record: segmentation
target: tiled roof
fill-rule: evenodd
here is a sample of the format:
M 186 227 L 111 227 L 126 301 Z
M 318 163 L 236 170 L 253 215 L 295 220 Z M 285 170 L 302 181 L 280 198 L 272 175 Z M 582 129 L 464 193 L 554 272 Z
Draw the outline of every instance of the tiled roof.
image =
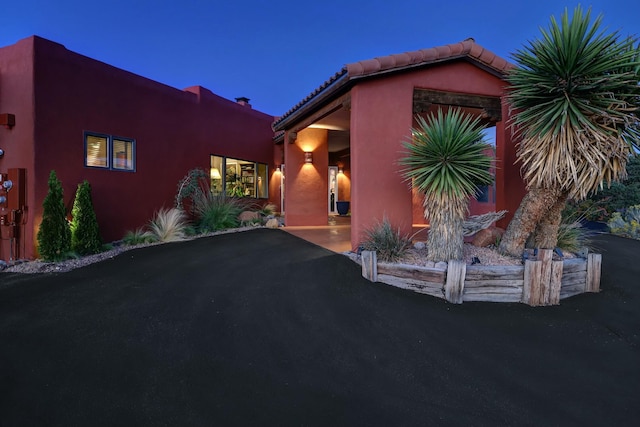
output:
M 274 130 L 280 130 L 285 129 L 280 125 L 295 114 L 300 114 L 302 110 L 311 109 L 318 104 L 322 105 L 322 100 L 329 98 L 352 81 L 381 74 L 400 71 L 446 61 L 462 58 L 466 58 L 484 67 L 489 71 L 499 75 L 504 75 L 513 65 L 475 42 L 472 38 L 457 43 L 425 49 L 380 57 L 348 64 L 273 123 Z

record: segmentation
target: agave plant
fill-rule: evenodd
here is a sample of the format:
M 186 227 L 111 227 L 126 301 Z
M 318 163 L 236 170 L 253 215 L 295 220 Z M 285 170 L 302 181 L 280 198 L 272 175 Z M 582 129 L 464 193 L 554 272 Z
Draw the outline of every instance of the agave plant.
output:
M 640 49 L 635 38 L 621 38 L 618 32 L 607 34 L 600 31 L 603 16 L 598 16 L 591 25 L 590 9 L 585 12 L 578 5 L 570 20 L 566 9 L 559 23 L 552 17 L 548 30 L 542 30 L 542 38 L 531 42 L 513 55 L 517 65 L 506 77 L 510 85 L 508 99 L 512 108 L 513 127 L 521 139 L 517 152 L 528 191 L 501 241 L 500 252 L 516 256 L 522 253 L 525 242 L 532 233 L 537 247 L 554 248 L 562 211 L 568 197 L 580 201 L 601 186 L 625 178 L 627 161 L 637 148 L 640 135 L 638 125 Z
M 403 142 L 408 154 L 400 161 L 405 167 L 403 174 L 424 196 L 424 214 L 431 224 L 427 241 L 428 259 L 436 262 L 462 258 L 463 242 L 463 222 L 468 213 L 468 200 L 477 194 L 480 185 L 487 185 L 493 182 L 493 178 L 489 170 L 492 163 L 492 158 L 485 153 L 488 147 L 483 141 L 483 128 L 480 119 L 464 114 L 459 110 L 449 110 L 445 113 L 439 109 L 437 113 L 426 118 L 417 116 L 418 128 L 412 129 L 412 140 Z

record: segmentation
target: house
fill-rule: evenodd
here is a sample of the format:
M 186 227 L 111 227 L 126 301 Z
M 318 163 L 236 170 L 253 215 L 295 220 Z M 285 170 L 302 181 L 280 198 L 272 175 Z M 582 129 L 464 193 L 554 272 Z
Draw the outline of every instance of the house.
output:
M 90 181 L 95 210 L 105 242 L 115 240 L 148 221 L 159 208 L 172 205 L 179 180 L 191 169 L 198 167 L 209 171 L 213 190 L 277 205 L 288 226 L 327 225 L 329 215 L 351 211 L 351 248 L 357 248 L 366 229 L 386 217 L 406 234 L 425 224 L 421 198 L 400 175 L 398 161 L 403 155 L 402 144 L 416 125 L 415 115 L 427 115 L 441 108 L 459 108 L 481 118 L 491 139 L 495 141 L 496 183 L 470 204 L 471 214 L 506 209 L 513 215 L 525 191 L 515 160 L 515 144 L 508 123 L 509 110 L 505 103 L 505 74 L 512 65 L 469 39 L 449 45 L 349 63 L 280 118 L 253 110 L 247 97 L 229 101 L 200 86 L 176 89 L 67 50 L 60 44 L 34 36 L 0 49 L 0 181 L 0 201 L 0 259 L 36 258 L 36 240 L 50 170 L 55 170 L 63 185 L 69 212 L 78 183 Z
M 440 109 L 459 108 L 481 119 L 495 142 L 496 166 L 496 185 L 476 201 L 472 201 L 469 207 L 472 215 L 506 208 L 512 216 L 524 195 L 524 188 L 515 159 L 515 142 L 508 124 L 509 110 L 504 101 L 506 83 L 503 79 L 511 64 L 477 44 L 472 38 L 458 43 L 372 59 L 348 64 L 303 100 L 275 121 L 274 130 L 282 136 L 277 140 L 283 152 L 286 181 L 284 196 L 286 202 L 285 221 L 286 225 L 325 225 L 331 201 L 326 192 L 337 194 L 339 200 L 349 201 L 351 214 L 351 245 L 356 249 L 366 229 L 385 218 L 405 233 L 425 223 L 421 198 L 401 176 L 398 161 L 404 156 L 402 144 L 416 125 L 415 115 L 427 115 Z M 332 169 L 337 171 L 334 188 Z
M 35 36 L 0 49 L 0 168 L 0 177 L 5 185 L 11 182 L 10 190 L 4 189 L 0 205 L 0 259 L 36 258 L 36 237 L 42 214 L 42 202 L 48 191 L 48 175 L 54 169 L 63 185 L 65 203 L 70 213 L 77 185 L 86 179 L 91 183 L 93 203 L 104 241 L 120 240 L 127 230 L 133 230 L 145 224 L 159 208 L 172 206 L 179 181 L 191 169 L 198 167 L 211 172 L 213 185 L 221 191 L 226 186 L 264 203 L 270 200 L 279 203 L 278 187 L 269 188 L 275 169 L 272 125 L 274 117 L 252 109 L 246 97 L 234 102 L 223 98 L 200 86 L 179 90 L 70 51 L 60 44 Z M 227 174 L 234 175 L 233 181 L 226 181 Z

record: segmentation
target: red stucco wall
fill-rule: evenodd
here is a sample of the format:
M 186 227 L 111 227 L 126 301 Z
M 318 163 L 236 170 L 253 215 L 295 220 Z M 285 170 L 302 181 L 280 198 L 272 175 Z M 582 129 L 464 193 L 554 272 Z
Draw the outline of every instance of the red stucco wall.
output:
M 287 167 L 285 171 L 286 178 L 285 193 L 285 224 L 289 226 L 304 225 L 328 225 L 328 202 L 327 198 L 329 157 L 327 143 L 328 132 L 324 129 L 313 129 L 307 128 L 297 133 L 297 137 L 294 143 L 288 143 L 288 134 L 285 138 L 285 158 Z M 304 163 L 304 151 L 313 152 L 313 164 Z
M 351 91 L 351 162 L 352 184 L 351 198 L 352 226 L 352 245 L 356 246 L 361 241 L 364 230 L 387 216 L 394 226 L 401 228 L 404 233 L 410 233 L 412 221 L 418 218 L 420 207 L 412 202 L 411 190 L 400 174 L 398 162 L 403 155 L 402 141 L 409 137 L 413 116 L 413 89 L 418 88 L 500 97 L 503 92 L 504 81 L 465 61 L 458 61 L 434 66 L 421 70 L 365 81 L 356 85 Z M 499 154 L 504 154 L 513 148 L 501 123 L 496 138 L 502 150 Z M 509 181 L 515 172 L 510 168 L 502 171 L 501 179 Z M 501 188 L 497 195 L 498 199 L 506 196 Z M 514 193 L 510 199 L 516 199 L 520 193 Z M 415 202 L 421 202 L 418 197 Z
M 14 109 L 17 124 L 9 142 L 12 147 L 11 164 L 28 169 L 30 219 L 25 231 L 28 248 L 34 241 L 35 231 L 41 220 L 41 205 L 47 191 L 47 180 L 50 170 L 55 169 L 64 186 L 65 200 L 70 209 L 77 184 L 86 179 L 92 184 L 94 204 L 103 237 L 107 242 L 121 238 L 125 231 L 144 225 L 158 208 L 172 206 L 178 182 L 189 170 L 198 167 L 209 170 L 209 155 L 214 154 L 265 163 L 274 171 L 271 116 L 222 98 L 199 86 L 181 91 L 69 51 L 64 46 L 36 37 L 31 37 L 0 51 L 0 80 L 3 90 L 0 94 L 1 109 Z M 136 139 L 136 172 L 127 172 L 84 168 L 83 131 L 94 132 Z M 32 246 L 25 254 L 29 257 L 35 254 Z M 1 160 L 0 168 L 8 167 L 9 162 Z M 270 194 L 274 203 L 280 195 Z

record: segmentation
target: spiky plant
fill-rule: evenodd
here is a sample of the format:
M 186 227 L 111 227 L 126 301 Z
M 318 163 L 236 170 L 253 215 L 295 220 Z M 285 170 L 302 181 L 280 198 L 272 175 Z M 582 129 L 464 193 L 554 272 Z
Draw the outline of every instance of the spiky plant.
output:
M 425 217 L 431 222 L 427 243 L 428 259 L 436 262 L 463 258 L 463 222 L 468 213 L 468 203 L 470 198 L 478 194 L 479 186 L 491 184 L 494 180 L 489 170 L 493 161 L 485 152 L 489 146 L 483 142 L 483 127 L 479 119 L 465 114 L 460 110 L 449 110 L 445 113 L 440 109 L 436 114 L 426 118 L 417 117 L 418 127 L 412 130 L 412 139 L 403 143 L 408 154 L 400 161 L 404 167 L 403 174 L 424 196 Z
M 626 164 L 639 140 L 638 116 L 639 96 L 640 49 L 635 38 L 621 38 L 617 32 L 607 34 L 600 30 L 603 16 L 599 16 L 591 23 L 590 9 L 585 12 L 579 5 L 570 20 L 566 8 L 559 23 L 553 16 L 548 30 L 542 30 L 542 38 L 533 41 L 513 55 L 517 66 L 506 75 L 510 85 L 508 99 L 512 108 L 512 125 L 521 139 L 517 153 L 529 191 L 522 201 L 501 242 L 500 249 L 504 254 L 521 255 L 526 240 L 533 232 L 536 246 L 551 249 L 555 243 L 562 210 L 568 197 L 580 201 L 601 186 L 624 178 Z
M 37 234 L 38 248 L 41 257 L 47 261 L 57 261 L 67 258 L 71 248 L 71 236 L 69 224 L 66 218 L 66 209 L 64 204 L 63 189 L 61 184 L 54 170 L 51 170 L 48 182 L 48 192 L 43 202 L 43 215 L 41 224 Z
M 399 260 L 411 245 L 411 238 L 400 233 L 400 228 L 395 229 L 385 217 L 382 222 L 377 223 L 365 230 L 365 238 L 361 245 L 364 250 L 371 251 L 375 251 L 378 260 L 386 262 L 394 262 Z
M 186 215 L 183 210 L 175 208 L 167 209 L 163 208 L 158 211 L 150 222 L 148 227 L 147 236 L 156 241 L 163 242 L 169 242 L 183 240 L 186 236 L 186 229 L 188 225 L 186 221 Z
M 77 186 L 78 187 L 72 210 L 71 233 L 71 249 L 81 255 L 95 254 L 102 251 L 102 241 L 96 216 L 93 206 L 91 195 L 91 186 L 87 180 Z
M 198 230 L 203 233 L 237 227 L 241 224 L 237 216 L 246 208 L 246 203 L 237 198 L 229 197 L 223 194 L 214 195 L 210 191 L 202 193 L 196 198 L 194 198 L 194 213 L 196 218 Z

